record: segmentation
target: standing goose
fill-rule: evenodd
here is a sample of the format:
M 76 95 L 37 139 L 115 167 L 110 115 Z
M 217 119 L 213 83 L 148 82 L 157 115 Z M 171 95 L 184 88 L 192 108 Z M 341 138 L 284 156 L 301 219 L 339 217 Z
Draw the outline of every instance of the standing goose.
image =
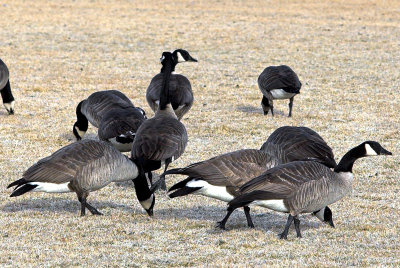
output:
M 14 102 L 15 104 L 14 98 L 12 94 L 9 79 L 9 71 L 5 63 L 0 59 L 0 90 L 4 106 L 6 109 L 9 115 L 15 114 L 14 113 Z
M 169 90 L 171 73 L 174 69 L 177 62 L 175 54 L 168 52 L 163 52 L 161 59 L 163 79 L 162 88 L 160 92 L 160 105 L 154 117 L 143 122 L 137 131 L 135 139 L 133 143 L 131 154 L 131 158 L 135 160 L 139 167 L 139 176 L 141 176 L 146 172 L 150 172 L 161 167 L 163 161 L 165 165 L 164 173 L 172 160 L 180 157 L 183 153 L 187 144 L 188 138 L 185 126 L 179 121 L 171 105 Z M 162 188 L 166 190 L 164 176 L 161 176 L 159 182 Z M 153 185 L 154 188 L 159 185 Z
M 30 191 L 35 192 L 63 193 L 68 192 L 75 192 L 81 205 L 81 216 L 85 216 L 85 207 L 94 215 L 102 215 L 99 211 L 89 204 L 86 200 L 90 192 L 98 190 L 113 182 L 133 180 L 138 199 L 149 215 L 152 215 L 153 207 L 145 205 L 143 202 L 154 196 L 150 191 L 146 181 L 136 179 L 138 175 L 138 168 L 129 158 L 122 154 L 115 148 L 108 143 L 102 141 L 88 140 L 83 140 L 68 145 L 60 149 L 49 156 L 40 160 L 35 164 L 25 171 L 22 178 L 11 183 L 7 188 L 16 186 L 10 197 L 18 196 Z
M 289 106 L 289 117 L 293 116 L 292 115 L 292 110 L 294 95 L 299 94 L 302 85 L 296 73 L 289 67 L 285 65 L 279 66 L 270 66 L 264 69 L 258 78 L 258 85 L 263 95 L 263 98 L 261 102 L 262 107 L 265 115 L 267 115 L 269 110 L 271 110 L 272 117 L 274 115 L 273 106 L 273 99 L 290 99 Z
M 74 124 L 73 129 L 73 133 L 78 140 L 82 139 L 88 128 L 88 122 L 98 128 L 98 133 L 100 140 L 109 141 L 121 151 L 130 151 L 135 133 L 139 126 L 146 118 L 144 111 L 140 108 L 134 106 L 132 102 L 122 92 L 115 90 L 109 90 L 92 93 L 87 99 L 80 102 L 76 109 L 77 120 Z
M 189 111 L 193 103 L 193 94 L 190 82 L 185 76 L 178 74 L 173 73 L 170 75 L 169 86 L 169 95 L 172 107 L 179 120 Z M 155 112 L 158 110 L 160 99 L 160 95 L 162 88 L 164 79 L 163 68 L 160 73 L 153 77 L 147 89 L 146 96 L 147 101 L 152 110 Z M 197 62 L 197 60 L 190 56 L 190 54 L 185 50 L 181 49 L 177 49 L 172 53 L 174 60 L 171 73 L 175 71 L 175 67 L 178 63 L 185 62 Z
M 331 149 L 322 138 L 317 133 L 310 129 L 305 127 L 290 127 L 289 126 L 279 128 L 273 132 L 261 148 L 261 150 L 250 149 L 240 150 L 225 154 L 200 162 L 192 164 L 184 168 L 171 169 L 164 174 L 176 174 L 187 175 L 188 178 L 172 186 L 169 190 L 171 198 L 187 195 L 193 193 L 215 198 L 222 201 L 229 202 L 239 194 L 239 187 L 261 174 L 272 167 L 292 161 L 301 160 L 309 160 L 318 161 L 330 167 L 336 166 L 333 153 Z M 322 221 L 334 226 L 332 219 L 332 211 L 327 207 L 313 213 Z M 244 206 L 244 210 L 249 228 L 254 226 L 251 219 L 248 206 Z M 218 222 L 218 227 L 225 229 L 225 222 Z
M 221 221 L 225 223 L 230 214 L 238 207 L 253 205 L 257 205 L 281 212 L 290 213 L 284 230 L 280 235 L 280 239 L 286 239 L 290 225 L 294 221 L 297 237 L 301 237 L 300 228 L 300 221 L 297 216 L 302 213 L 310 213 L 321 209 L 328 205 L 340 200 L 351 192 L 353 177 L 352 168 L 354 163 L 358 158 L 376 155 L 391 155 L 391 153 L 382 147 L 378 142 L 372 141 L 366 141 L 347 152 L 333 171 L 324 165 L 320 163 L 312 161 L 298 161 L 289 163 L 272 168 L 261 175 L 249 181 L 240 188 L 240 195 L 228 203 L 229 204 L 227 216 Z

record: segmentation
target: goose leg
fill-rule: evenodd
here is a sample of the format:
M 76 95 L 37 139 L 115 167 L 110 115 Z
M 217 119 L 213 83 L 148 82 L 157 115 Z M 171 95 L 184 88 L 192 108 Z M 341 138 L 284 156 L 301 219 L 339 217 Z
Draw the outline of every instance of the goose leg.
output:
M 287 116 L 291 117 L 292 115 L 292 110 L 294 97 L 291 97 L 289 103 L 289 115 Z
M 219 228 L 225 230 L 225 225 L 228 219 L 234 210 L 229 207 L 228 206 L 227 212 L 228 210 L 227 214 L 222 221 L 217 222 L 216 227 L 217 228 Z
M 253 224 L 249 211 L 250 213 L 250 208 L 248 206 L 244 206 L 243 208 L 246 216 L 248 227 L 253 228 L 254 228 L 254 224 Z
M 86 202 L 86 198 L 78 197 L 78 199 L 81 204 L 81 216 L 85 216 Z
M 294 217 L 293 216 L 289 214 L 287 222 L 285 226 L 285 227 L 284 231 L 280 234 L 280 239 L 287 239 L 287 235 L 289 230 L 289 228 L 292 223 L 294 219 Z
M 86 208 L 88 208 L 90 212 L 94 215 L 104 215 L 95 208 L 85 201 L 86 205 Z
M 300 227 L 300 219 L 299 221 L 298 216 L 295 216 L 294 219 L 294 224 L 296 231 L 298 239 L 299 238 L 303 237 L 301 236 Z
M 160 189 L 164 190 L 165 192 L 167 189 L 165 181 L 165 176 L 160 176 Z M 172 158 L 169 158 L 165 160 L 165 164 L 164 173 L 166 172 L 169 165 L 172 161 Z

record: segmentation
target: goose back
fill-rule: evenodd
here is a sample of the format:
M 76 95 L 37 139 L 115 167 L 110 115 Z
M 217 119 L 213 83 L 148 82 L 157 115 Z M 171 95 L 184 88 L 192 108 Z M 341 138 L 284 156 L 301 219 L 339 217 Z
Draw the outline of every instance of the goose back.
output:
M 81 111 L 87 119 L 93 126 L 98 127 L 104 115 L 112 109 L 116 108 L 120 108 L 122 109 L 134 107 L 133 103 L 121 92 L 116 90 L 108 90 L 106 91 L 99 91 L 92 94 L 85 100 L 82 103 L 81 107 Z
M 172 73 L 170 77 L 169 84 L 169 97 L 173 108 L 179 120 L 183 117 L 183 115 L 189 111 L 192 106 L 193 102 L 193 94 L 191 85 L 189 80 L 185 76 L 178 74 L 174 74 Z M 160 98 L 160 93 L 162 88 L 163 82 L 163 74 L 159 73 L 151 80 L 150 84 L 147 89 L 146 95 L 146 99 L 149 105 L 154 112 L 158 110 Z
M 285 126 L 277 129 L 269 136 L 267 140 L 262 146 L 260 150 L 265 152 L 275 157 L 276 161 L 280 164 L 296 161 L 304 161 L 308 160 L 320 162 L 330 168 L 334 168 L 337 166 L 332 150 L 319 134 L 307 127 L 299 127 Z
M 279 66 L 270 66 L 264 69 L 262 73 L 258 76 L 258 85 L 260 89 L 264 96 L 267 96 L 271 90 L 278 89 L 283 89 L 289 93 L 295 93 L 295 94 L 299 93 L 301 87 L 301 83 L 296 73 L 289 67 L 285 65 Z

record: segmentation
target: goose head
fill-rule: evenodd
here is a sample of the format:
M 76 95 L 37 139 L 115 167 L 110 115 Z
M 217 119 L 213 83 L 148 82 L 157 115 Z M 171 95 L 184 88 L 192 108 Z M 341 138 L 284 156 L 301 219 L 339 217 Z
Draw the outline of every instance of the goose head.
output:
M 4 106 L 7 111 L 9 115 L 13 115 L 14 113 L 14 105 L 15 101 L 12 101 L 8 103 L 4 103 Z
M 176 49 L 172 54 L 174 58 L 175 63 L 188 62 L 197 62 L 197 60 L 190 55 L 188 51 L 181 49 Z
M 326 207 L 323 208 L 319 210 L 312 213 L 312 215 L 316 216 L 318 219 L 334 228 L 335 227 L 333 221 L 333 217 L 332 212 L 330 208 L 326 206 Z
M 361 146 L 364 149 L 363 156 L 368 156 L 385 155 L 392 155 L 392 153 L 381 146 L 378 142 L 374 141 L 367 141 L 363 143 L 362 142 Z

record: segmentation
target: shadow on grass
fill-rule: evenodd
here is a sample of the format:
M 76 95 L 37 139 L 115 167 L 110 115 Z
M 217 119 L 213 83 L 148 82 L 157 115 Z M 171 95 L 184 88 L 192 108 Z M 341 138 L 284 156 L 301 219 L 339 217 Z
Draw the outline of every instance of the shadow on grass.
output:
M 264 115 L 263 114 L 263 111 L 261 107 L 251 106 L 237 106 L 236 109 L 245 113 L 260 114 Z M 277 116 L 288 116 L 284 112 L 276 109 L 274 109 L 274 115 Z M 271 112 L 269 112 L 267 116 L 270 117 L 272 117 Z
M 73 214 L 80 214 L 80 209 L 81 207 L 79 201 L 76 199 L 56 198 L 40 198 L 25 200 L 17 200 L 13 202 L 10 201 L 1 207 L 1 211 L 6 212 L 34 211 L 43 212 L 61 212 L 59 211 L 67 212 Z M 89 195 L 88 201 L 90 204 L 101 212 L 102 212 L 102 209 L 109 209 L 109 208 L 122 210 L 127 211 L 130 213 L 144 213 L 140 209 L 136 209 L 129 205 L 119 204 L 112 202 L 105 202 L 93 200 Z M 92 214 L 87 210 L 87 215 Z
M 181 209 L 175 208 L 155 210 L 156 218 L 162 220 L 170 220 L 171 218 L 188 219 L 195 221 L 211 221 L 213 228 L 209 230 L 210 232 L 221 231 L 221 232 L 225 231 L 215 227 L 218 221 L 220 221 L 226 216 L 226 210 L 222 205 L 221 207 L 215 206 L 197 206 L 197 207 Z M 281 233 L 285 226 L 288 216 L 286 213 L 277 213 L 273 212 L 257 213 L 250 211 L 250 214 L 256 229 L 264 231 L 271 231 L 277 234 Z M 237 209 L 232 214 L 226 224 L 226 231 L 236 229 L 248 229 L 246 218 L 243 209 Z M 314 216 L 305 214 L 300 216 L 301 226 L 301 231 L 318 228 L 325 225 Z M 295 234 L 293 223 L 288 234 Z

